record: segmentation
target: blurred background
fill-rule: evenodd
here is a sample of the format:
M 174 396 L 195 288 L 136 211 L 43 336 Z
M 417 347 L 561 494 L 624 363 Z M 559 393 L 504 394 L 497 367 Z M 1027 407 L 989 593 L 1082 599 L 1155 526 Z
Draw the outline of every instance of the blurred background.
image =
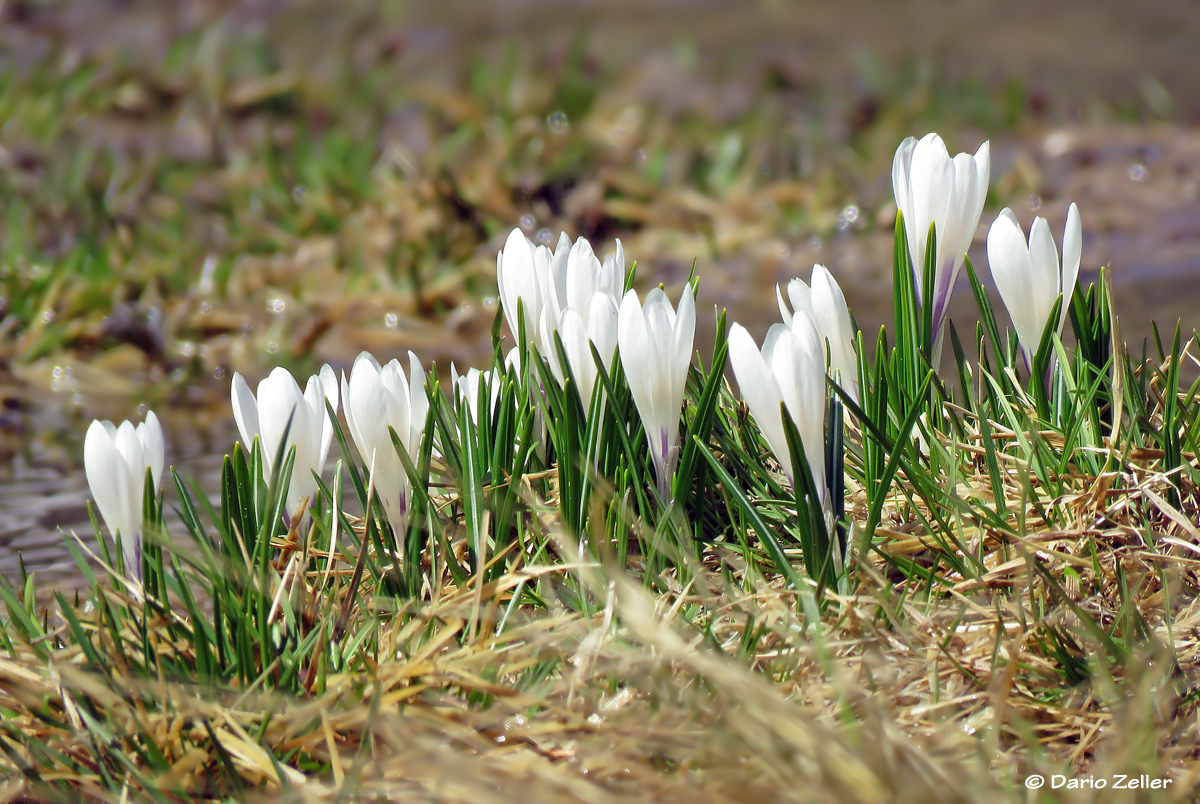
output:
M 345 368 L 363 348 L 386 360 L 412 349 L 440 370 L 489 363 L 497 251 L 514 225 L 536 240 L 553 244 L 559 231 L 591 238 L 602 256 L 619 236 L 644 288 L 662 282 L 676 295 L 695 260 L 701 280 L 699 344 L 711 340 L 713 306 L 725 307 L 759 337 L 777 317 L 773 286 L 825 263 L 839 279 L 861 327 L 871 333 L 891 318 L 892 152 L 904 137 L 938 130 L 954 153 L 992 141 L 992 186 L 971 258 L 988 282 L 982 239 L 1000 207 L 1011 206 L 1026 227 L 1042 214 L 1060 239 L 1068 203 L 1078 202 L 1085 231 L 1082 282 L 1110 264 L 1125 339 L 1154 344 L 1150 320 L 1190 333 L 1200 320 L 1200 86 L 1196 78 L 1200 9 L 1193 0 L 1040 2 L 1028 0 L 772 2 L 768 0 L 442 0 L 438 2 L 178 2 L 0 0 L 0 570 L 13 571 L 19 552 L 30 567 L 52 568 L 64 557 L 58 530 L 86 524 L 80 442 L 90 418 L 137 418 L 150 406 L 164 419 L 172 461 L 205 479 L 234 439 L 227 392 L 234 370 L 255 381 L 277 364 L 308 373 L 324 362 Z M 961 333 L 974 332 L 974 304 L 963 286 L 951 314 Z

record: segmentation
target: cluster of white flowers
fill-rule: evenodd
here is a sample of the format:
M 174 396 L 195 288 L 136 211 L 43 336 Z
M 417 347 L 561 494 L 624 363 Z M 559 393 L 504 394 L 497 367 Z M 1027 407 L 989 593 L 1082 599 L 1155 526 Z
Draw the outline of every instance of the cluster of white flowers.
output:
M 984 142 L 973 157 L 963 152 L 951 158 L 941 137 L 932 132 L 919 140 L 907 137 L 895 154 L 892 173 L 895 201 L 903 217 L 917 289 L 923 288 L 928 234 L 932 225 L 936 238 L 933 316 L 935 331 L 931 364 L 939 365 L 949 299 L 977 230 L 987 192 L 990 173 L 989 143 Z M 1081 257 L 1082 235 L 1078 209 L 1071 203 L 1067 218 L 1061 262 L 1045 218 L 1035 217 L 1027 244 L 1017 217 L 1010 208 L 1003 209 L 990 228 L 987 238 L 988 262 L 998 290 L 1010 314 L 1029 367 L 1060 293 L 1064 302 L 1055 333 L 1060 334 L 1076 284 Z
M 649 292 L 643 306 L 635 290 L 621 295 L 625 277 L 625 258 L 619 239 L 612 254 L 600 262 L 586 238 L 574 242 L 563 232 L 554 251 L 543 245 L 534 246 L 519 229 L 514 229 L 497 259 L 497 275 L 504 315 L 515 338 L 524 325 L 527 339 L 547 361 L 559 385 L 565 385 L 566 375 L 559 357 L 555 333 L 585 405 L 595 392 L 599 371 L 591 351 L 594 347 L 606 372 L 610 371 L 616 352 L 620 352 L 630 390 L 644 426 L 660 492 L 667 498 L 679 453 L 678 442 L 679 417 L 695 335 L 695 308 L 692 288 L 685 288 L 676 310 L 659 287 Z M 531 331 L 530 321 L 538 322 Z
M 693 356 L 696 317 L 693 289 L 686 286 L 676 307 L 661 288 L 650 290 L 643 303 L 633 289 L 622 295 L 626 274 L 622 243 L 601 262 L 589 242 L 562 234 L 554 250 L 531 242 L 515 228 L 497 257 L 497 276 L 503 311 L 514 340 L 524 336 L 563 388 L 569 373 L 585 405 L 599 390 L 593 348 L 606 372 L 618 353 L 645 432 L 660 494 L 668 501 L 679 454 L 679 425 L 687 374 Z M 265 472 L 270 475 L 278 458 L 296 450 L 286 504 L 289 517 L 317 490 L 316 476 L 323 472 L 340 400 L 351 436 L 369 472 L 371 484 L 394 526 L 404 528 L 412 490 L 409 477 L 391 439 L 391 430 L 415 462 L 429 411 L 422 362 L 410 351 L 408 376 L 396 359 L 383 366 L 364 351 L 339 383 L 329 365 L 309 379 L 303 393 L 290 372 L 276 367 L 253 394 L 240 374 L 233 375 L 233 412 L 244 444 L 260 441 Z M 818 493 L 824 498 L 827 376 L 839 383 L 854 400 L 860 392 L 856 335 L 842 289 L 824 265 L 814 265 L 809 284 L 798 278 L 776 292 L 782 322 L 771 326 L 760 350 L 745 327 L 735 323 L 729 334 L 729 359 L 742 394 L 790 483 L 795 481 L 782 410 L 795 422 Z M 932 300 L 935 332 L 931 363 L 938 365 L 948 301 L 983 212 L 990 171 L 988 144 L 951 158 L 941 138 L 932 133 L 919 140 L 907 138 L 896 151 L 892 174 L 896 202 L 903 219 L 917 288 L 923 288 L 930 227 L 936 238 Z M 988 258 L 998 290 L 1009 310 L 1029 366 L 1056 301 L 1064 299 L 1056 329 L 1060 333 L 1079 270 L 1082 232 L 1075 204 L 1070 205 L 1061 260 L 1045 219 L 1035 218 L 1028 241 L 1013 211 L 1004 208 L 986 237 Z M 122 534 L 126 567 L 138 575 L 146 471 L 160 487 L 164 438 L 152 411 L 143 424 L 92 422 L 85 441 L 85 469 L 98 509 L 112 534 Z M 472 368 L 461 376 L 451 366 L 453 391 L 478 422 L 480 398 L 489 398 L 494 411 L 499 389 L 490 372 Z M 516 365 L 518 349 L 512 349 L 505 365 Z

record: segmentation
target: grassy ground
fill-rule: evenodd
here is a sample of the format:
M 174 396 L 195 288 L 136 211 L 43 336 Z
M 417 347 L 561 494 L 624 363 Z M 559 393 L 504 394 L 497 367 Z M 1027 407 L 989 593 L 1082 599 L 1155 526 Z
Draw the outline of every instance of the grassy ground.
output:
M 848 420 L 846 521 L 859 552 L 850 570 L 819 594 L 797 546 L 797 511 L 738 398 L 720 388 L 712 430 L 700 432 L 704 372 L 689 391 L 688 426 L 709 445 L 709 465 L 698 455 L 684 522 L 597 485 L 587 510 L 564 511 L 565 479 L 556 466 L 524 466 L 524 485 L 501 483 L 513 468 L 454 455 L 433 462 L 424 558 L 394 579 L 382 524 L 323 509 L 313 529 L 277 529 L 268 491 L 226 480 L 254 501 L 250 514 L 208 510 L 182 481 L 165 502 L 196 498 L 170 543 L 149 602 L 101 572 L 77 595 L 54 596 L 33 581 L 0 591 L 8 612 L 0 638 L 0 756 L 9 800 L 246 800 L 615 801 L 1188 801 L 1200 788 L 1197 718 L 1200 651 L 1195 389 L 1179 383 L 1195 366 L 1194 349 L 1164 347 L 1158 356 L 1064 363 L 1085 388 L 1051 412 L 1004 378 L 1002 347 L 963 381 L 948 371 L 921 450 L 910 446 L 902 407 L 867 412 L 882 434 Z M 360 348 L 468 361 L 489 353 L 495 252 L 512 222 L 531 214 L 530 236 L 564 227 L 589 238 L 636 237 L 680 256 L 640 275 L 682 284 L 694 255 L 745 253 L 766 261 L 769 238 L 829 237 L 845 220 L 846 201 L 886 175 L 895 143 L 912 129 L 1002 131 L 1028 116 L 1031 97 L 1017 84 L 945 86 L 916 74 L 872 83 L 856 104 L 811 97 L 785 73 L 751 77 L 746 107 L 730 117 L 697 106 L 630 105 L 642 77 L 577 50 L 472 64 L 447 85 L 393 79 L 388 43 L 365 35 L 347 60 L 292 72 L 255 29 L 223 23 L 171 38 L 148 67 L 116 51 L 56 46 L 21 68 L 0 71 L 4 208 L 0 244 L 0 371 L 31 384 L 68 365 L 85 410 L 184 403 L 224 418 L 229 374 L 349 358 Z M 1109 789 L 1025 791 L 1031 773 L 1107 779 Z M 1164 791 L 1111 790 L 1120 773 L 1172 781 Z M 617 489 L 634 489 L 650 470 L 613 459 Z M 863 206 L 861 226 L 892 225 L 883 203 Z M 905 387 L 886 373 L 866 375 L 871 389 Z M 510 529 L 479 523 L 478 498 Z M 356 465 L 349 450 L 339 475 L 349 488 Z M 238 544 L 234 532 L 262 533 L 257 547 Z

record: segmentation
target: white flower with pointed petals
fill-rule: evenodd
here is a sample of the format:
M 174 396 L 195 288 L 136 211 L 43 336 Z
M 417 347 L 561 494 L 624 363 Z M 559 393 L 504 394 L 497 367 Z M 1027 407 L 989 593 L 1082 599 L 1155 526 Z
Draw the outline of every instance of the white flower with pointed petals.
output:
M 679 455 L 678 431 L 688 369 L 692 356 L 695 332 L 695 312 L 693 291 L 690 285 L 685 287 L 677 311 L 672 307 L 661 287 L 648 292 L 644 305 L 640 304 L 636 291 L 631 290 L 623 297 L 618 316 L 618 344 L 627 381 L 645 430 L 661 496 L 664 501 L 670 500 L 671 482 Z
M 424 370 L 417 356 L 409 351 L 410 368 L 408 378 L 396 359 L 381 367 L 372 355 L 364 351 L 356 358 L 348 382 L 343 375 L 346 420 L 353 440 L 369 471 L 373 471 L 374 487 L 393 527 L 401 534 L 406 527 L 411 490 L 411 482 L 391 439 L 389 427 L 393 428 L 413 463 L 417 460 L 429 410 Z
M 937 134 L 930 133 L 920 140 L 910 137 L 905 139 L 896 151 L 892 172 L 894 194 L 897 206 L 902 214 L 919 297 L 922 292 L 929 229 L 933 224 L 936 234 L 936 252 L 933 303 L 934 339 L 932 364 L 939 364 L 948 301 L 978 226 L 990 178 L 990 145 L 985 141 L 973 156 L 962 152 L 951 158 L 943 141 Z M 923 305 L 928 301 L 918 298 Z
M 101 516 L 114 538 L 120 535 L 126 570 L 134 577 L 141 578 L 141 550 L 146 472 L 150 471 L 155 490 L 160 489 L 164 460 L 164 441 L 160 424 L 153 411 L 148 411 L 144 422 L 135 426 L 126 420 L 118 427 L 109 421 L 93 420 L 85 435 L 84 452 L 85 472 L 93 498 Z
M 545 355 L 553 374 L 561 386 L 565 384 L 565 374 L 555 346 L 553 332 L 557 329 L 571 372 L 577 384 L 580 397 L 585 406 L 589 405 L 599 374 L 590 348 L 594 344 L 606 372 L 610 371 L 617 344 L 619 311 L 613 299 L 605 292 L 597 292 L 581 308 L 567 307 L 553 323 L 550 308 L 544 309 L 541 325 L 541 337 L 546 346 Z
M 789 282 L 787 289 L 792 309 L 806 313 L 816 327 L 822 343 L 827 342 L 829 349 L 828 371 L 850 395 L 856 402 L 858 398 L 858 367 L 854 344 L 856 331 L 853 327 L 844 295 L 837 281 L 823 265 L 815 264 L 811 276 L 811 288 L 798 278 Z M 794 319 L 777 285 L 777 301 L 784 324 L 791 326 Z M 824 362 L 825 352 L 822 348 L 822 358 Z
M 538 324 L 545 301 L 545 288 L 550 270 L 550 251 L 543 246 L 535 247 L 519 229 L 513 229 L 497 258 L 497 279 L 502 308 L 514 340 L 519 337 L 520 325 L 519 308 L 524 321 L 526 338 L 531 345 L 536 340 Z
M 285 504 L 289 516 L 295 515 L 299 503 L 306 498 L 311 502 L 317 488 L 314 472 L 318 475 L 323 471 L 333 434 L 333 425 L 326 409 L 327 400 L 336 413 L 339 400 L 337 377 L 329 365 L 323 365 L 319 374 L 310 377 L 303 392 L 290 372 L 278 366 L 259 383 L 256 394 L 251 392 L 244 378 L 238 372 L 234 375 L 231 391 L 234 416 L 243 442 L 249 449 L 256 435 L 261 442 L 264 474 L 271 477 L 277 456 L 285 457 L 294 446 L 296 453 Z
M 459 401 L 466 404 L 472 421 L 478 423 L 479 419 L 479 395 L 481 386 L 485 389 L 490 399 L 488 411 L 489 420 L 494 411 L 499 396 L 500 382 L 493 382 L 492 370 L 482 370 L 472 367 L 463 375 L 458 374 L 456 368 L 452 362 L 450 369 L 451 373 L 451 384 Z
M 728 337 L 729 359 L 743 396 L 769 446 L 794 487 L 795 474 L 782 417 L 784 404 L 796 427 L 816 486 L 823 502 L 826 496 L 824 423 L 826 397 L 824 360 L 819 336 L 807 313 L 798 307 L 789 325 L 775 324 L 769 329 L 760 352 L 747 330 L 739 324 L 734 324 Z
M 547 302 L 556 316 L 568 307 L 577 310 L 586 318 L 585 314 L 597 294 L 603 294 L 616 303 L 620 300 L 624 277 L 624 254 L 620 241 L 616 240 L 616 254 L 609 256 L 602 262 L 597 258 L 589 241 L 580 237 L 570 248 L 565 263 L 556 260 L 562 249 L 562 242 L 555 254 L 556 261 L 551 270 L 552 281 L 548 287 Z
M 1061 334 L 1078 277 L 1081 257 L 1082 236 L 1079 212 L 1073 202 L 1069 207 L 1063 240 L 1063 255 L 1060 263 L 1057 249 L 1046 219 L 1041 217 L 1034 218 L 1027 243 L 1019 222 L 1010 208 L 1003 209 L 989 230 L 987 244 L 989 264 L 997 289 L 1009 312 L 1020 341 L 1027 366 L 1032 367 L 1034 355 L 1040 343 L 1055 302 L 1061 294 L 1063 301 L 1056 326 L 1056 333 Z

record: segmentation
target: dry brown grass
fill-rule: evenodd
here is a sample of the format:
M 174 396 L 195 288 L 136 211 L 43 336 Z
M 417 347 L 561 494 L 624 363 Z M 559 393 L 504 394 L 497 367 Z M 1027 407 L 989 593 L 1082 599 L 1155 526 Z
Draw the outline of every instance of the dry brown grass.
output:
M 1137 800 L 1186 801 L 1200 789 L 1196 682 L 1200 674 L 1199 535 L 1193 518 L 1168 505 L 1165 479 L 1148 470 L 1133 491 L 1110 494 L 1103 479 L 1079 478 L 1080 495 L 1069 500 L 1078 529 L 1038 532 L 1016 542 L 983 532 L 963 536 L 984 555 L 989 571 L 977 579 L 948 581 L 942 594 L 920 596 L 896 581 L 878 555 L 862 565 L 855 593 L 832 597 L 820 621 L 804 621 L 793 593 L 743 567 L 738 555 L 717 545 L 691 581 L 656 599 L 623 569 L 595 564 L 520 569 L 481 589 L 451 587 L 402 616 L 382 617 L 371 671 L 328 677 L 323 692 L 292 699 L 255 689 L 206 689 L 182 679 L 133 677 L 117 669 L 106 678 L 88 670 L 78 646 L 59 646 L 45 662 L 27 645 L 0 662 L 0 701 L 9 776 L 2 789 L 4 800 L 63 800 L 61 782 L 83 800 L 115 800 L 102 775 L 127 779 L 127 800 L 188 800 L 231 795 L 237 800 L 335 801 L 376 799 L 450 802 L 671 801 L 955 802 L 1019 800 L 1027 774 L 1106 775 L 1127 773 L 1174 780 L 1168 789 Z M 558 607 L 520 610 L 497 629 L 514 589 L 539 577 L 581 581 L 598 609 L 591 617 Z M 918 534 L 892 530 L 882 550 L 886 555 L 931 556 L 938 549 Z M 1114 657 L 1083 624 L 1088 616 L 1124 641 L 1126 655 Z M 139 754 L 152 746 L 171 762 L 170 772 L 150 777 Z M 1082 790 L 1074 800 L 1128 801 L 1134 792 Z M 372 596 L 366 589 L 352 620 L 370 616 Z M 576 554 L 567 537 L 559 536 L 562 555 Z M 1068 678 L 1073 661 L 1088 678 Z M 1183 496 L 1193 512 L 1196 489 Z

